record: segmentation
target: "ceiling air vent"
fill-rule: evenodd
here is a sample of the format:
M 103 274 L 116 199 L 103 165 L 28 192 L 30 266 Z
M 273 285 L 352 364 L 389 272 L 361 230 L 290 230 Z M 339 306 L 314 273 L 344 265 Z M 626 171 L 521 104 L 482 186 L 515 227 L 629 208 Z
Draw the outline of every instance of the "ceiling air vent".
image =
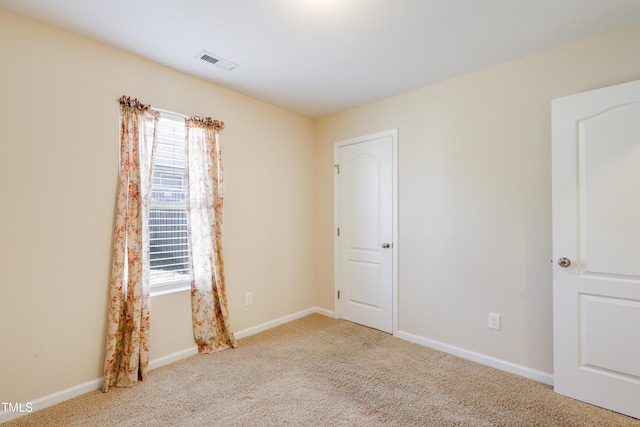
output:
M 202 60 L 213 64 L 222 68 L 226 70 L 231 70 L 239 66 L 239 65 L 231 62 L 222 58 L 211 53 L 206 51 L 203 51 L 198 54 L 197 58 Z

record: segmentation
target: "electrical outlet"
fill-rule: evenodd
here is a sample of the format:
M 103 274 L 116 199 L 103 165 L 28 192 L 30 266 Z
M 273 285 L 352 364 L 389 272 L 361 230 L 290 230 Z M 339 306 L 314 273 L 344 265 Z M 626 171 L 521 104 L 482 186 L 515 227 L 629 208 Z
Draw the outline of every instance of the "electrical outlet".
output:
M 488 320 L 488 326 L 490 329 L 499 330 L 501 329 L 501 315 L 499 314 L 493 313 L 489 313 Z
M 245 306 L 251 306 L 252 304 L 252 293 L 245 293 Z

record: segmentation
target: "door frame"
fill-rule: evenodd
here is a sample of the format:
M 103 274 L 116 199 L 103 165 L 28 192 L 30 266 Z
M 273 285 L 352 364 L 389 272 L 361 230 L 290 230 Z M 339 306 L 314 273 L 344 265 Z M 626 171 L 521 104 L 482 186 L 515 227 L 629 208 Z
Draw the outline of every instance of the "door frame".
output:
M 348 139 L 340 141 L 334 143 L 334 165 L 333 169 L 334 183 L 334 220 L 333 224 L 334 248 L 334 316 L 340 319 L 340 307 L 338 297 L 339 248 L 339 239 L 337 235 L 340 208 L 339 203 L 339 181 L 336 166 L 339 162 L 339 154 L 342 147 L 366 142 L 384 137 L 390 136 L 392 141 L 392 244 L 392 334 L 396 335 L 398 331 L 398 251 L 399 247 L 398 230 L 398 128 L 393 128 L 388 130 Z

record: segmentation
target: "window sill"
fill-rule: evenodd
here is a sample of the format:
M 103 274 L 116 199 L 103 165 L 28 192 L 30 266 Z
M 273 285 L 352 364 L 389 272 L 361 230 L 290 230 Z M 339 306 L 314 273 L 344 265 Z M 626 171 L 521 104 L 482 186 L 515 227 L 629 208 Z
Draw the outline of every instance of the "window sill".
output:
M 160 283 L 150 286 L 150 295 L 151 297 L 173 293 L 185 291 L 189 291 L 191 289 L 191 285 L 190 281 L 180 281 L 176 282 L 172 282 Z

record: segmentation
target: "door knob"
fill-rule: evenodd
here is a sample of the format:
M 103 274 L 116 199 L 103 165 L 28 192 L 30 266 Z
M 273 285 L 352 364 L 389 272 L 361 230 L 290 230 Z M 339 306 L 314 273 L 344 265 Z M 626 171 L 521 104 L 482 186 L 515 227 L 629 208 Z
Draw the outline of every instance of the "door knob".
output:
M 564 268 L 568 267 L 571 265 L 571 261 L 567 258 L 563 257 L 558 260 L 558 265 Z
M 382 248 L 386 249 L 391 247 L 391 244 L 389 243 L 383 243 L 382 246 Z

